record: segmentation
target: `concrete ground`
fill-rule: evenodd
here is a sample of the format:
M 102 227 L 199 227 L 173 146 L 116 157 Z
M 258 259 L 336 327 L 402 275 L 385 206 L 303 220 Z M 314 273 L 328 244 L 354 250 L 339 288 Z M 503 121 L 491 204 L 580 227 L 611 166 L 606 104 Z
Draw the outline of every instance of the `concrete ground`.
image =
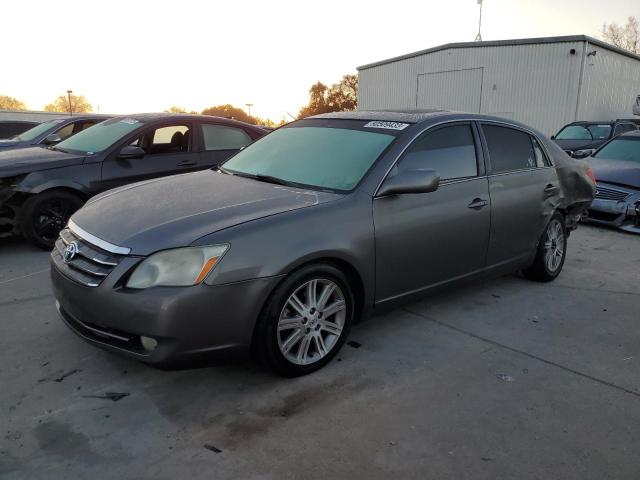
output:
M 82 342 L 57 319 L 48 281 L 48 255 L 16 241 L 0 243 L 0 477 L 8 479 L 107 478 L 166 479 L 202 478 L 229 479 L 343 478 L 356 479 L 640 479 L 640 237 L 583 225 L 570 238 L 569 254 L 563 273 L 553 284 L 536 284 L 513 275 L 479 283 L 372 318 L 352 329 L 351 338 L 362 346 L 345 346 L 336 359 L 317 374 L 292 380 L 281 379 L 249 363 L 167 373 L 106 353 Z M 110 392 L 129 394 L 118 401 L 99 397 Z

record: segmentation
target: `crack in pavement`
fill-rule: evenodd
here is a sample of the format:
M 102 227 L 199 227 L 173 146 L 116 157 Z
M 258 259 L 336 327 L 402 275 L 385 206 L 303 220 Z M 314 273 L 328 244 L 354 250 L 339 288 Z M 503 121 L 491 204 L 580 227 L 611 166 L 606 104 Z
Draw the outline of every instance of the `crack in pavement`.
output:
M 8 279 L 0 281 L 0 285 L 8 283 L 26 278 L 42 273 L 50 271 L 50 268 L 46 268 L 41 270 L 34 272 L 21 276 Z
M 481 341 L 513 352 L 555 367 L 573 374 L 632 395 L 636 397 L 640 398 L 640 392 L 633 390 L 627 388 L 574 369 L 525 351 L 501 343 L 438 320 L 416 312 L 403 308 L 402 310 L 410 314 L 414 315 L 441 326 Z
M 51 297 L 53 296 L 53 293 L 50 293 L 41 295 L 29 297 L 18 299 L 8 301 L 4 301 L 0 302 L 0 308 L 8 306 L 15 306 Z

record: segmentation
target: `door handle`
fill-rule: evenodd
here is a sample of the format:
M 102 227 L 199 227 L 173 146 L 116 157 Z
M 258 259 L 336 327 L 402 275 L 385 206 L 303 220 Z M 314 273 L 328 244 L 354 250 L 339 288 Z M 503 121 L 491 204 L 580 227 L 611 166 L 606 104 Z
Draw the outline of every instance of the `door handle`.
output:
M 182 167 L 193 166 L 197 164 L 197 162 L 192 160 L 185 160 L 177 164 L 178 167 Z
M 546 196 L 551 196 L 555 194 L 558 190 L 558 187 L 552 184 L 549 184 L 545 187 L 544 192 Z
M 488 201 L 484 200 L 480 198 L 475 198 L 468 206 L 468 208 L 479 210 L 488 205 Z

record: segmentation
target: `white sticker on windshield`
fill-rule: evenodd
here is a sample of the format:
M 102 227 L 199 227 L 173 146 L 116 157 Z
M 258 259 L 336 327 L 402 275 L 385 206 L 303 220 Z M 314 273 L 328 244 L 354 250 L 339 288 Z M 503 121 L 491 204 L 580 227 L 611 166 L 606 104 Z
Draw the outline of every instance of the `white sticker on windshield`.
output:
M 122 120 L 119 122 L 133 125 L 139 123 L 139 121 L 135 119 L 131 118 L 126 118 Z
M 373 128 L 387 129 L 398 130 L 403 130 L 410 125 L 406 123 L 391 122 L 383 121 L 371 121 L 364 125 L 364 127 Z

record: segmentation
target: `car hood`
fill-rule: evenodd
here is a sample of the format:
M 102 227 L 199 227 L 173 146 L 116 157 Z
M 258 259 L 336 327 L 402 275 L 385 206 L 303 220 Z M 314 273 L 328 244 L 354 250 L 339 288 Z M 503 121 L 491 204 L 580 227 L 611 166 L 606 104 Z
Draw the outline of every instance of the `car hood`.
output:
M 4 151 L 0 150 L 0 178 L 19 175 L 52 168 L 79 164 L 84 161 L 84 156 L 75 155 L 39 147 L 31 147 L 14 150 Z
M 571 151 L 588 149 L 592 148 L 596 148 L 603 144 L 605 140 L 562 140 L 554 139 L 555 143 L 559 145 L 563 150 L 571 150 Z
M 597 181 L 601 181 L 611 183 L 627 186 L 640 189 L 640 163 L 632 161 L 605 159 L 589 157 L 587 160 L 594 172 Z
M 343 195 L 277 185 L 208 170 L 200 172 L 171 176 L 130 185 L 109 191 L 91 200 L 81 209 L 73 215 L 71 220 L 83 230 L 112 244 L 131 249 L 131 255 L 147 255 L 159 250 L 189 245 L 203 236 L 240 224 L 265 217 L 338 199 Z

